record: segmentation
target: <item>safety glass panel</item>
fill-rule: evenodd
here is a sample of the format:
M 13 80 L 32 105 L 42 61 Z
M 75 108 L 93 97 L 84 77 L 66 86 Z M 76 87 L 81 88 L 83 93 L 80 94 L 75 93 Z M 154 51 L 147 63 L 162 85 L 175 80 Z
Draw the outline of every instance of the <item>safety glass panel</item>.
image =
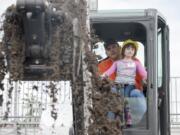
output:
M 134 85 L 130 85 L 117 83 L 113 80 L 113 85 L 111 88 L 111 92 L 118 95 L 124 101 L 118 104 L 122 104 L 123 107 L 122 112 L 118 113 L 109 110 L 107 113 L 107 118 L 112 121 L 115 120 L 120 119 L 121 123 L 120 129 L 121 128 L 127 131 L 128 130 L 142 130 L 147 129 L 147 100 L 147 83 L 143 84 L 143 82 L 140 78 L 140 80 L 137 80 L 140 86 L 142 86 L 141 89 L 137 89 Z M 104 47 L 106 41 L 102 42 L 104 41 L 95 43 L 95 48 L 94 46 L 93 51 L 97 57 L 98 62 L 99 60 L 100 65 L 102 65 L 103 61 L 105 61 L 112 56 L 108 56 L 108 49 Z M 146 71 L 146 61 L 145 63 L 146 56 L 145 51 L 146 53 L 145 45 L 142 43 L 137 41 L 138 46 L 138 50 L 135 59 L 139 61 Z M 116 41 L 121 49 L 120 48 L 121 52 L 122 54 L 123 41 Z M 106 65 L 104 65 L 105 69 Z

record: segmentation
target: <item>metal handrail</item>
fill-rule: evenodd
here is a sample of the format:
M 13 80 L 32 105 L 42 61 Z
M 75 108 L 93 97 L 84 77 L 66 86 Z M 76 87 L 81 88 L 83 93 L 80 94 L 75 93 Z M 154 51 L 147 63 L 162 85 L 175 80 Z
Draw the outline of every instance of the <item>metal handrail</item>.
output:
M 170 96 L 169 94 L 170 100 L 170 117 L 171 127 L 180 127 L 180 93 L 179 88 L 180 90 L 180 77 L 171 77 L 170 80 Z M 10 114 L 9 117 L 10 121 L 16 120 L 18 119 L 22 119 L 18 122 L 23 122 L 25 120 L 33 119 L 35 123 L 36 122 L 39 122 L 40 118 L 41 112 L 37 111 L 34 116 L 32 113 L 32 117 L 30 114 L 30 116 L 26 115 L 26 113 L 23 109 L 24 107 L 20 104 L 24 104 L 18 100 L 17 99 L 16 103 L 20 103 L 16 106 L 14 106 L 14 111 L 17 111 L 15 112 Z M 40 110 L 42 107 L 46 107 L 48 103 L 47 98 L 47 94 L 43 93 L 41 92 L 43 91 L 37 91 L 41 93 L 38 93 L 37 95 L 41 101 L 42 102 L 41 106 L 38 106 Z M 21 93 L 25 94 L 25 92 L 23 88 L 24 87 L 23 85 Z M 0 116 L 0 121 L 3 117 L 4 116 Z M 30 87 L 28 83 L 28 89 L 32 87 L 31 86 Z M 18 89 L 18 86 L 14 85 L 16 90 L 16 86 Z M 20 98 L 24 98 L 22 99 L 26 98 L 24 96 Z M 31 104 L 35 102 L 33 101 L 31 101 Z M 28 95 L 30 95 L 29 91 L 28 90 Z M 38 105 L 38 101 L 37 104 L 33 104 L 36 105 Z M 22 110 L 20 114 L 20 109 Z M 19 98 L 21 97 L 16 96 Z M 26 103 L 27 105 L 29 104 L 27 103 Z M 3 108 L 2 108 L 3 110 L 5 109 Z
M 177 97 L 180 97 L 180 90 L 179 92 L 180 84 L 180 77 L 176 76 L 174 77 L 170 77 L 170 96 L 169 94 L 170 98 L 170 117 L 171 127 L 180 127 L 180 98 Z

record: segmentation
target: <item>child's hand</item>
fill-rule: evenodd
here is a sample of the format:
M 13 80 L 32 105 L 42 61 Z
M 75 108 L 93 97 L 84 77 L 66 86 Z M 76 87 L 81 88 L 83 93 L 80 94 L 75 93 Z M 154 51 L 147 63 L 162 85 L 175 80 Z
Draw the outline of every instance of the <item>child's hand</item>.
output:
M 108 78 L 109 77 L 105 74 L 103 74 L 99 76 L 103 79 L 101 80 L 103 80 Z
M 105 74 L 100 75 L 101 78 L 104 83 L 104 84 L 108 84 L 107 83 L 111 85 L 115 84 L 114 83 L 114 81 L 110 80 L 110 78 Z

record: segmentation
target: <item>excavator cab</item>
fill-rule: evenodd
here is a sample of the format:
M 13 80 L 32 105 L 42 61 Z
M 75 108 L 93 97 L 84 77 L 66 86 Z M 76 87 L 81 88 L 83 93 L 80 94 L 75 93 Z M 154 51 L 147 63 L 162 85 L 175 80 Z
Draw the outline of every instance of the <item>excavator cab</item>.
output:
M 130 39 L 137 41 L 139 46 L 137 54 L 137 57 L 145 67 L 148 74 L 147 87 L 142 88 L 146 99 L 146 105 L 147 109 L 144 114 L 136 113 L 139 108 L 134 104 L 142 104 L 144 101 L 136 101 L 132 99 L 129 100 L 131 105 L 131 110 L 134 123 L 131 128 L 123 128 L 123 134 L 126 135 L 170 135 L 169 109 L 169 34 L 169 30 L 165 20 L 161 14 L 157 10 L 153 9 L 147 9 L 145 10 L 101 10 L 93 11 L 90 16 L 90 20 L 92 25 L 92 29 L 94 29 L 95 33 L 100 40 L 96 43 L 96 47 L 94 50 L 95 53 L 102 56 L 102 58 L 106 58 L 105 52 L 103 48 L 103 43 L 109 39 L 113 39 L 117 41 L 121 45 L 125 40 Z M 141 117 L 138 116 L 141 115 Z

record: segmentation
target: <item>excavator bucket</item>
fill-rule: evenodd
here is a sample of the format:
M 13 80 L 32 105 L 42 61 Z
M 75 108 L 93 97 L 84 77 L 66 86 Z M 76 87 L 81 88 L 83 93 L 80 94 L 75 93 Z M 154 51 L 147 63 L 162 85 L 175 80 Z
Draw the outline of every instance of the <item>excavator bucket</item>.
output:
M 12 22 L 6 22 L 12 24 L 9 24 L 16 27 L 10 30 L 15 36 L 8 40 L 11 40 L 10 42 L 6 44 L 6 48 L 19 48 L 19 50 L 10 50 L 10 56 L 8 56 L 8 67 L 11 74 L 12 68 L 18 68 L 17 63 L 22 66 L 22 71 L 21 75 L 17 76 L 15 80 L 45 80 L 48 75 L 53 73 L 52 61 L 51 54 L 52 47 L 53 45 L 52 40 L 53 32 L 57 31 L 57 27 L 62 24 L 64 15 L 61 11 L 53 11 L 52 5 L 48 5 L 47 1 L 43 0 L 17 0 L 16 6 L 12 13 L 12 9 L 7 12 L 6 17 L 6 21 L 8 18 L 12 19 Z M 16 47 L 12 40 L 18 41 L 20 45 Z M 15 57 L 19 57 L 16 59 L 22 59 L 14 62 Z M 5 32 L 5 37 L 10 37 Z M 16 53 L 20 50 L 19 54 Z M 20 21 L 17 23 L 15 22 Z
M 26 75 L 24 76 L 27 76 L 35 74 L 41 74 L 47 72 L 49 68 L 48 69 L 47 62 L 47 61 L 49 57 L 49 52 L 48 50 L 50 46 L 50 44 L 47 44 L 45 38 L 48 31 L 45 31 L 46 15 L 49 13 L 46 13 L 45 8 L 46 8 L 44 0 L 18 0 L 17 3 L 16 8 L 17 6 L 17 12 L 21 15 L 23 22 L 23 26 L 25 37 L 25 58 L 24 65 L 25 63 L 25 68 L 24 70 Z

